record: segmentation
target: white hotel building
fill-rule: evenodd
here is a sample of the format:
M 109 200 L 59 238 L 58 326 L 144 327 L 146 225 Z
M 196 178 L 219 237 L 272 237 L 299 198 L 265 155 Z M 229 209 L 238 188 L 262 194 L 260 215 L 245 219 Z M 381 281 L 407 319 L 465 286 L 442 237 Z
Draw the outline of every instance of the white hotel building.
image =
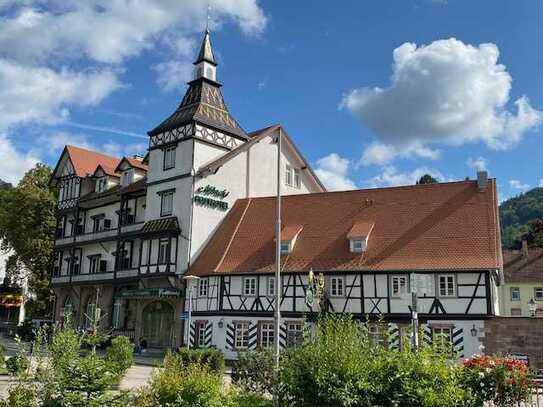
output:
M 173 347 L 186 341 L 186 330 L 180 317 L 187 305 L 183 276 L 188 274 L 200 276 L 195 292 L 190 340 L 196 346 L 216 346 L 232 359 L 237 351 L 271 346 L 273 339 L 274 290 L 282 288 L 282 345 L 297 341 L 304 323 L 312 323 L 321 310 L 352 313 L 357 319 L 384 319 L 390 332 L 391 346 L 397 346 L 409 321 L 410 290 L 418 288 L 420 318 L 425 328 L 427 342 L 437 335 L 450 337 L 459 356 L 476 353 L 486 320 L 497 313 L 497 288 L 502 268 L 497 216 L 496 183 L 482 172 L 476 181 L 328 193 L 283 128 L 277 125 L 246 133 L 231 116 L 223 100 L 209 35 L 206 31 L 195 66 L 195 74 L 178 109 L 149 134 L 149 150 L 145 157 L 112 157 L 71 146 L 65 148 L 54 171 L 52 182 L 59 188 L 58 225 L 55 246 L 56 259 L 51 281 L 56 295 L 55 319 L 61 320 L 68 311 L 81 327 L 87 323 L 85 315 L 100 307 L 103 324 L 112 328 L 114 333 L 145 338 L 151 347 Z M 282 130 L 281 187 L 283 196 L 282 257 L 282 280 L 280 285 L 273 278 L 275 204 L 277 153 L 276 137 Z M 312 303 L 306 300 L 309 270 L 323 283 L 323 295 Z

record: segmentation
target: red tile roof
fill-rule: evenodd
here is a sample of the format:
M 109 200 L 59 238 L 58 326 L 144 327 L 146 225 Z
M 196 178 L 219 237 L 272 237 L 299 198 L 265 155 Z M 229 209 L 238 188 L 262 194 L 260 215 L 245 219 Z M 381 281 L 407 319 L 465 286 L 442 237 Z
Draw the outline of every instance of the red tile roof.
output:
M 351 228 L 348 233 L 347 236 L 348 239 L 357 238 L 368 237 L 372 230 L 374 226 L 374 223 L 372 222 L 356 221 Z
M 135 157 L 123 157 L 119 162 L 115 170 L 116 172 L 120 172 L 119 168 L 124 161 L 126 161 L 131 167 L 143 170 L 144 171 L 148 171 L 148 165 L 143 162 L 144 158 L 143 157 L 139 158 Z
M 303 229 L 303 225 L 284 225 L 281 231 L 281 240 L 284 241 L 288 241 L 292 240 L 297 237 L 297 236 L 301 231 Z
M 66 148 L 75 171 L 76 175 L 80 177 L 85 177 L 94 173 L 99 164 L 107 175 L 115 175 L 115 169 L 120 161 L 119 158 L 92 151 L 75 146 L 67 145 Z
M 292 253 L 283 257 L 283 271 L 307 271 L 312 268 L 316 271 L 377 271 L 497 269 L 501 267 L 500 244 L 498 229 L 495 179 L 491 179 L 485 191 L 479 193 L 476 182 L 469 181 L 387 188 L 286 196 L 282 200 L 282 220 L 285 225 L 303 225 Z M 190 269 L 190 274 L 205 275 L 219 273 L 272 272 L 274 267 L 275 197 L 238 200 L 227 215 Z M 365 253 L 350 253 L 347 235 L 355 223 L 374 224 Z
M 539 248 L 529 248 L 527 257 L 517 250 L 503 250 L 505 283 L 527 283 L 538 282 L 543 284 L 543 249 Z

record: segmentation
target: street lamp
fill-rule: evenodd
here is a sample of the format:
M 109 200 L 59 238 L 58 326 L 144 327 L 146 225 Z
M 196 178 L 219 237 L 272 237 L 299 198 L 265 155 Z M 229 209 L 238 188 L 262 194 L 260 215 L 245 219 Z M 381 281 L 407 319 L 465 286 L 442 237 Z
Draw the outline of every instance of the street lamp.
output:
M 188 307 L 187 330 L 187 337 L 186 335 L 187 341 L 187 349 L 190 349 L 190 332 L 192 312 L 192 298 L 193 286 L 192 282 L 196 282 L 196 281 L 200 280 L 200 277 L 192 275 L 188 275 L 190 276 L 184 276 L 183 278 L 186 282 L 186 284 L 188 288 L 188 300 L 189 302 Z
M 531 317 L 535 317 L 537 309 L 537 305 L 533 298 L 528 301 L 528 306 L 530 314 Z

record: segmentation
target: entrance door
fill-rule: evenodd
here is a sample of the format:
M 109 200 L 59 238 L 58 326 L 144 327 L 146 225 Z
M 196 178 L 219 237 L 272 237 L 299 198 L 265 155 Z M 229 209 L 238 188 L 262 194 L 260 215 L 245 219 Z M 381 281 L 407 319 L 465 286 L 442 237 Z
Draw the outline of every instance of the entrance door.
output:
M 143 336 L 147 341 L 149 347 L 169 347 L 171 344 L 171 340 L 173 325 L 173 317 L 174 311 L 171 305 L 162 301 L 155 301 L 146 306 L 143 311 Z

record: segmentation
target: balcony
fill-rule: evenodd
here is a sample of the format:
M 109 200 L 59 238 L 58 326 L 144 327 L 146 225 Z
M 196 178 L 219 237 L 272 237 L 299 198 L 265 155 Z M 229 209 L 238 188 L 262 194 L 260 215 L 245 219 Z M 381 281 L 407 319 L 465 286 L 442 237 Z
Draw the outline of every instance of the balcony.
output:
M 77 235 L 76 236 L 76 242 L 79 243 L 95 240 L 100 239 L 115 237 L 117 234 L 117 228 L 111 228 L 109 229 L 104 229 L 97 231 L 89 232 Z
M 131 233 L 139 231 L 143 226 L 144 222 L 133 222 L 135 223 L 127 224 L 123 224 L 121 227 L 121 233 Z
M 72 276 L 72 283 L 77 282 L 97 281 L 106 280 L 110 280 L 114 278 L 114 274 L 113 271 L 105 271 L 107 272 L 103 272 L 93 273 L 92 274 L 88 273 L 75 275 Z
M 138 276 L 138 268 L 132 268 L 128 269 L 118 270 L 116 273 L 116 278 L 127 278 L 134 277 Z

